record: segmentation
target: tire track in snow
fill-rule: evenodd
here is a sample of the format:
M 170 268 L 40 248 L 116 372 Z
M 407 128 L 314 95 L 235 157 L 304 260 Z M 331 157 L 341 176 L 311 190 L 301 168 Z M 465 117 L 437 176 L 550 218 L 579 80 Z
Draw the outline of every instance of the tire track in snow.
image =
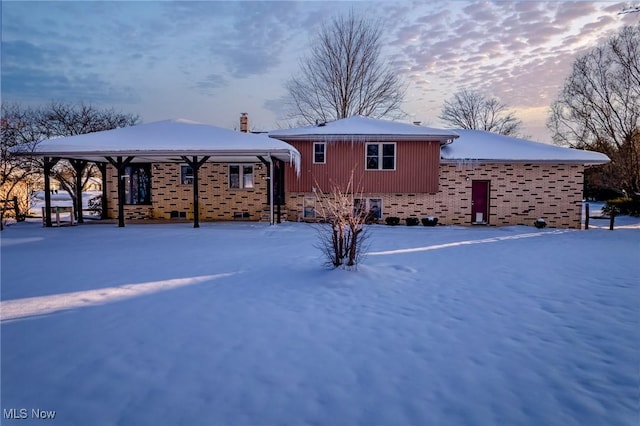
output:
M 106 288 L 101 288 L 62 294 L 57 294 L 4 301 L 0 301 L 0 321 L 4 321 L 54 313 L 60 311 L 82 307 L 100 305 L 140 296 L 190 285 L 198 284 L 235 275 L 235 272 L 175 279 L 124 285 Z
M 511 236 L 493 237 L 476 240 L 468 240 L 420 247 L 373 252 L 367 253 L 367 256 L 376 256 L 400 254 L 428 251 L 461 246 L 470 245 L 492 243 L 510 240 L 514 240 L 526 238 L 538 237 L 548 235 L 557 235 L 569 232 L 575 232 L 572 230 L 557 230 L 549 232 L 539 232 L 513 235 Z

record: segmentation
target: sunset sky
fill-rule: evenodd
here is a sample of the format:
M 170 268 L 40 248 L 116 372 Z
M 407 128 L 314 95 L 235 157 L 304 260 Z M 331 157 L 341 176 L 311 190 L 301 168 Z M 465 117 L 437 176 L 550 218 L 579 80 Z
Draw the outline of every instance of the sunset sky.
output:
M 140 115 L 144 123 L 169 118 L 186 118 L 223 127 L 236 128 L 241 111 L 249 114 L 252 130 L 269 130 L 286 125 L 282 118 L 286 80 L 296 71 L 322 21 L 353 9 L 356 14 L 384 21 L 383 57 L 405 79 L 408 93 L 403 107 L 407 121 L 418 121 L 437 128 L 445 125 L 438 119 L 444 100 L 463 87 L 496 97 L 511 107 L 524 123 L 524 133 L 537 141 L 550 142 L 545 124 L 550 103 L 557 95 L 575 57 L 618 31 L 624 25 L 639 22 L 640 13 L 618 14 L 632 2 L 442 1 L 414 2 L 402 1 L 240 2 L 141 1 L 137 2 L 51 1 L 2 1 L 1 93 L 3 102 L 17 101 L 25 105 L 47 104 L 51 101 L 84 102 Z

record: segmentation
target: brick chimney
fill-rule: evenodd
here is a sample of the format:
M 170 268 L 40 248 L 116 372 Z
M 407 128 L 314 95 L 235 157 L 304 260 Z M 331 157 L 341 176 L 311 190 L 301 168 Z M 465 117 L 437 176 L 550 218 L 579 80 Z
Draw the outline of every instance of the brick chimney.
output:
M 249 131 L 249 123 L 248 114 L 246 113 L 241 113 L 240 122 L 240 131 L 246 133 L 250 132 Z

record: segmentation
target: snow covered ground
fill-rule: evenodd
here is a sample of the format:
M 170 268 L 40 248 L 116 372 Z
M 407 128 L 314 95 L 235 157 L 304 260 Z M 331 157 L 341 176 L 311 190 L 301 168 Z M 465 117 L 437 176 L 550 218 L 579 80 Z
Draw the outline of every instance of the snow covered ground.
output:
M 205 223 L 197 230 L 189 224 L 129 225 L 124 228 L 97 224 L 45 229 L 38 220 L 15 224 L 2 231 L 1 343 L 2 367 L 1 386 L 2 424 L 43 424 L 35 415 L 56 416 L 50 425 L 494 425 L 637 425 L 640 417 L 640 220 L 620 216 L 616 230 L 571 231 L 528 227 L 493 228 L 372 226 L 370 254 L 357 272 L 322 269 L 312 226 L 303 224 Z M 608 221 L 594 220 L 590 225 L 608 227 Z

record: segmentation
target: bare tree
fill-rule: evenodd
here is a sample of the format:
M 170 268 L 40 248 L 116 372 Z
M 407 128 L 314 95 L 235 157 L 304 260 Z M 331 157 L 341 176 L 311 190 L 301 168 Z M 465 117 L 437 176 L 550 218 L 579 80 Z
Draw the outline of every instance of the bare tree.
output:
M 590 149 L 604 153 L 610 157 L 611 163 L 601 168 L 600 179 L 603 185 L 618 187 L 633 193 L 640 191 L 640 24 L 633 26 L 625 26 L 620 32 L 574 61 L 572 70 L 559 95 L 552 105 L 548 126 L 552 132 L 554 143 L 581 149 Z
M 624 15 L 622 14 L 639 13 L 640 11 L 640 5 L 633 5 L 635 6 L 631 6 L 623 8 L 618 14 Z
M 370 116 L 376 118 L 402 116 L 400 108 L 406 90 L 398 75 L 381 59 L 382 22 L 357 17 L 351 11 L 348 15 L 335 18 L 329 23 L 323 24 L 312 45 L 310 54 L 301 61 L 299 73 L 288 81 L 286 86 L 289 96 L 289 119 L 308 124 L 314 124 L 359 115 Z
M 29 208 L 29 198 L 34 187 L 38 182 L 41 171 L 39 164 L 32 158 L 28 156 L 14 156 L 9 150 L 19 144 L 21 153 L 28 153 L 32 151 L 35 145 L 33 131 L 29 126 L 25 126 L 26 118 L 31 114 L 30 110 L 24 110 L 15 105 L 2 105 L 0 122 L 0 200 L 4 201 L 0 205 L 0 228 L 8 214 L 17 215 L 17 212 L 12 212 L 2 207 L 6 206 L 6 201 L 16 197 L 18 201 L 19 210 L 23 212 Z
M 140 121 L 137 115 L 119 113 L 112 109 L 99 109 L 93 105 L 52 102 L 48 105 L 35 108 L 22 107 L 18 104 L 2 104 L 2 163 L 1 167 L 3 188 L 9 188 L 4 182 L 10 178 L 15 184 L 13 191 L 30 177 L 42 175 L 43 163 L 28 156 L 17 156 L 8 154 L 11 147 L 18 146 L 24 151 L 33 150 L 37 143 L 43 140 L 57 137 L 77 135 L 133 125 Z M 52 175 L 70 195 L 73 202 L 75 212 L 79 212 L 75 196 L 77 184 L 77 168 L 66 161 L 61 161 L 52 169 Z M 82 168 L 81 184 L 83 189 L 91 177 L 97 176 L 97 168 L 92 164 Z M 10 194 L 2 193 L 5 198 Z
M 506 105 L 502 103 L 496 98 L 489 98 L 480 93 L 465 89 L 462 89 L 454 94 L 452 98 L 445 101 L 443 109 L 439 118 L 451 126 L 466 129 L 472 129 L 489 131 L 510 136 L 518 136 L 523 122 L 516 117 L 514 113 L 508 110 Z
M 325 196 L 321 191 L 316 192 L 319 218 L 324 222 L 318 229 L 319 246 L 324 256 L 327 264 L 336 268 L 340 267 L 355 268 L 366 253 L 367 248 L 366 243 L 368 236 L 365 225 L 368 212 L 362 211 L 361 207 L 355 208 L 354 199 L 353 170 L 351 177 L 344 189 L 337 185 L 333 185 L 330 193 Z

